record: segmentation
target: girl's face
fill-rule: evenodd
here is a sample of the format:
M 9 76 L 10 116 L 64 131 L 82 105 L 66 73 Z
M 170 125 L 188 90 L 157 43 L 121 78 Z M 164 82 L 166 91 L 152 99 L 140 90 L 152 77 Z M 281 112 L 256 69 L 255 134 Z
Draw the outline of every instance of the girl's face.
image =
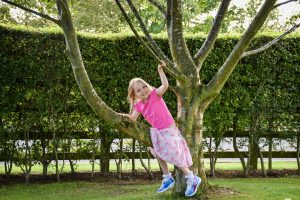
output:
M 136 82 L 133 86 L 134 94 L 135 94 L 135 98 L 143 100 L 143 101 L 148 100 L 150 93 L 150 89 L 145 84 L 140 82 Z

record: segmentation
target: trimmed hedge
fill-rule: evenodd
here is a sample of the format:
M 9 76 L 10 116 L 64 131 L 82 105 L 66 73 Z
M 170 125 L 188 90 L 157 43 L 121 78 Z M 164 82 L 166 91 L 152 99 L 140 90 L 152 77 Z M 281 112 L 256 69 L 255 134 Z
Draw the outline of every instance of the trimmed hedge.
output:
M 21 125 L 17 128 L 21 114 L 27 117 L 26 122 L 34 125 L 38 123 L 45 132 L 49 129 L 49 114 L 54 115 L 59 128 L 63 127 L 63 117 L 68 117 L 68 127 L 74 131 L 79 130 L 88 130 L 91 121 L 95 120 L 95 116 L 81 95 L 74 78 L 70 64 L 64 52 L 65 44 L 63 34 L 57 31 L 29 31 L 25 29 L 0 25 L 0 42 L 1 46 L 0 55 L 0 83 L 1 107 L 0 116 L 2 123 L 2 130 L 15 131 L 22 129 Z M 282 127 L 288 126 L 299 130 L 299 121 L 293 116 L 299 116 L 299 88 L 300 84 L 299 77 L 300 44 L 299 35 L 295 35 L 281 41 L 270 49 L 260 54 L 242 59 L 226 84 L 221 94 L 208 109 L 205 115 L 205 125 L 207 129 L 213 131 L 213 127 L 221 123 L 228 123 L 232 121 L 232 115 L 238 107 L 243 107 L 245 123 L 240 122 L 242 127 L 246 127 L 254 110 L 261 112 L 265 115 L 272 115 L 275 121 L 285 120 Z M 119 34 L 115 35 L 79 35 L 78 38 L 85 67 L 96 90 L 102 99 L 117 112 L 128 112 L 127 93 L 127 88 L 129 80 L 134 77 L 141 77 L 155 86 L 159 86 L 160 82 L 157 72 L 157 63 L 137 40 L 134 36 Z M 201 78 L 204 83 L 208 82 L 224 62 L 238 40 L 237 36 L 232 37 L 224 36 L 217 40 L 213 51 L 207 59 L 201 71 Z M 186 41 L 193 55 L 204 41 L 202 37 L 189 36 Z M 168 91 L 165 98 L 173 116 L 176 116 L 176 96 Z M 256 38 L 249 49 L 260 47 L 275 37 L 263 35 Z M 157 37 L 156 41 L 163 51 L 169 54 L 167 40 L 163 37 Z M 73 124 L 73 120 L 78 120 L 78 124 Z M 170 83 L 175 84 L 174 80 L 170 78 Z

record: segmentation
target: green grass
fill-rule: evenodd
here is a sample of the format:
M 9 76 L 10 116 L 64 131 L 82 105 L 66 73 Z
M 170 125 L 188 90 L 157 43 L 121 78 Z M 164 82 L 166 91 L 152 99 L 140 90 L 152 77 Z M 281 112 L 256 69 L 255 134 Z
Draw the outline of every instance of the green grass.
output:
M 295 160 L 294 162 L 288 161 L 275 161 L 277 162 L 273 162 L 273 170 L 290 169 L 297 169 L 297 163 Z M 242 165 L 238 162 L 234 162 L 236 163 L 217 163 L 216 165 L 216 169 L 219 170 L 242 170 Z M 92 168 L 90 164 L 81 164 L 77 166 L 76 172 L 87 172 L 92 170 Z M 42 166 L 40 165 L 36 165 L 32 167 L 32 174 L 41 174 L 42 172 Z M 124 162 L 123 167 L 123 171 L 131 171 L 131 163 L 129 162 Z M 13 166 L 12 173 L 13 174 L 17 174 L 22 173 L 21 169 L 19 167 Z M 159 170 L 159 167 L 157 162 L 152 162 L 151 165 L 151 169 L 155 171 Z M 49 174 L 54 173 L 55 173 L 55 168 L 52 164 L 48 169 Z M 139 170 L 143 170 L 143 168 L 140 162 L 136 162 L 136 169 Z M 64 170 L 63 168 L 63 172 L 71 172 L 69 164 L 66 164 Z M 111 171 L 116 171 L 116 167 L 115 163 L 111 163 L 110 168 Z M 0 174 L 4 174 L 4 166 L 0 164 Z M 99 165 L 95 165 L 95 171 L 99 171 Z M 209 169 L 209 163 L 205 163 L 206 169 Z M 174 166 L 170 165 L 169 166 L 172 171 L 173 167 Z M 267 169 L 268 164 L 266 161 L 265 166 Z M 260 164 L 258 164 L 258 168 L 260 168 Z
M 213 184 L 218 185 L 224 187 L 229 187 L 234 189 L 235 194 L 231 195 L 227 194 L 221 196 L 215 196 L 211 199 L 234 200 L 300 200 L 300 180 L 299 176 L 294 178 L 258 178 L 236 179 L 217 179 L 209 181 Z
M 17 199 L 28 200 L 36 200 L 41 199 L 45 200 L 49 199 L 54 200 L 58 199 L 69 200 L 118 200 L 138 200 L 142 199 L 147 200 L 154 200 L 158 199 L 167 200 L 172 199 L 171 191 L 168 191 L 162 194 L 158 194 L 154 191 L 159 187 L 160 182 L 145 183 L 139 184 L 128 182 L 117 182 L 113 184 L 90 182 L 68 182 L 59 184 L 55 183 L 51 184 L 43 184 L 41 185 L 35 184 L 27 186 L 20 184 L 0 187 L 0 200 L 13 200 Z M 209 193 L 209 199 L 214 200 L 300 200 L 300 177 L 295 178 L 263 178 L 241 179 L 214 179 L 210 180 L 211 184 L 227 188 L 230 187 L 232 192 L 217 192 Z M 183 197 L 179 199 L 188 199 Z M 197 198 L 188 198 L 192 200 Z

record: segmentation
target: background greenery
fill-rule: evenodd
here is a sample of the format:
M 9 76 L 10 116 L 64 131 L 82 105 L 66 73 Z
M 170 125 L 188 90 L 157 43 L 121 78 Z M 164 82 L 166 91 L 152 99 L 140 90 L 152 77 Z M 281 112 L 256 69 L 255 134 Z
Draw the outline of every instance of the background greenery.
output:
M 111 143 L 113 138 L 123 138 L 122 134 L 111 128 L 98 119 L 82 97 L 74 79 L 70 64 L 63 52 L 65 48 L 63 35 L 59 32 L 54 30 L 29 29 L 0 25 L 0 43 L 2 47 L 0 51 L 0 108 L 0 153 L 6 161 L 12 161 L 18 166 L 26 166 L 53 160 L 55 157 L 45 157 L 45 153 L 59 152 L 66 154 L 72 152 L 78 153 L 78 157 L 70 159 L 80 159 L 80 154 L 91 153 L 99 154 L 104 152 L 99 147 L 101 137 L 103 146 L 105 137 Z M 288 138 L 291 147 L 295 147 L 296 143 L 295 132 L 299 132 L 299 66 L 300 44 L 299 35 L 295 34 L 277 43 L 273 48 L 258 55 L 242 59 L 221 93 L 205 113 L 205 137 L 221 138 L 226 131 L 231 131 L 234 117 L 238 116 L 238 130 L 253 133 L 262 133 L 266 135 L 276 133 L 283 137 Z M 93 34 L 79 34 L 79 42 L 86 69 L 96 90 L 104 101 L 117 112 L 128 112 L 129 106 L 126 99 L 128 81 L 134 77 L 140 77 L 146 80 L 154 86 L 159 86 L 160 82 L 156 70 L 157 63 L 137 41 L 134 36 L 122 33 L 97 35 Z M 224 35 L 217 41 L 213 51 L 202 68 L 203 74 L 202 79 L 204 84 L 208 81 L 222 64 L 238 40 L 239 35 Z M 200 35 L 188 35 L 187 43 L 193 54 L 205 39 Z M 270 34 L 257 36 L 250 49 L 259 47 L 273 39 L 276 35 Z M 173 115 L 176 116 L 176 96 L 169 91 L 164 97 Z M 156 36 L 157 42 L 168 55 L 166 38 L 162 36 Z M 273 140 L 274 145 L 279 144 L 279 140 Z M 54 133 L 59 140 L 52 140 Z M 266 141 L 262 139 L 262 146 L 267 145 Z M 79 138 L 88 138 L 93 139 L 88 141 Z M 171 86 L 175 84 L 170 77 Z M 240 146 L 247 145 L 245 140 Z

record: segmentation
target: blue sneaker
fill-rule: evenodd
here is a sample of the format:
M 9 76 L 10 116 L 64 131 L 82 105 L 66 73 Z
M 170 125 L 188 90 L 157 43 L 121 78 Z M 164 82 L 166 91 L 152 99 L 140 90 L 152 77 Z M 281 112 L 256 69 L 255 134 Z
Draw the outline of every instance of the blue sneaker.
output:
M 188 197 L 190 197 L 196 194 L 198 188 L 201 183 L 201 178 L 195 175 L 193 176 L 195 177 L 189 178 L 187 180 L 187 187 L 185 192 L 185 196 Z
M 162 186 L 161 184 L 160 188 L 157 189 L 157 193 L 161 193 L 164 192 L 169 189 L 173 187 L 175 183 L 175 181 L 173 177 L 169 175 L 167 176 L 162 176 L 164 177 L 162 181 Z

